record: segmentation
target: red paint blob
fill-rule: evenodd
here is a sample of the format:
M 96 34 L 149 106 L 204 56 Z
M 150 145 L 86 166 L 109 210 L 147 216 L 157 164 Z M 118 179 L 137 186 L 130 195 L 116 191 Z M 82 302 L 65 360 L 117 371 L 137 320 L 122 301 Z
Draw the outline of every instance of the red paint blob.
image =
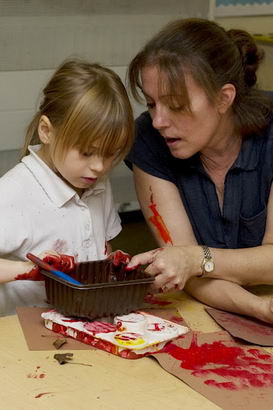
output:
M 251 349 L 234 346 L 226 346 L 223 342 L 217 341 L 210 343 L 204 343 L 198 347 L 196 339 L 197 335 L 193 335 L 191 344 L 189 348 L 183 348 L 171 343 L 167 344 L 162 351 L 181 361 L 180 366 L 185 369 L 190 370 L 192 375 L 197 377 L 218 376 L 217 380 L 209 378 L 203 382 L 211 386 L 232 390 L 239 390 L 243 388 L 256 387 L 273 387 L 273 360 L 272 356 L 258 349 Z M 220 377 L 224 381 L 218 380 Z
M 104 333 L 115 332 L 117 329 L 118 328 L 114 325 L 110 323 L 104 322 L 95 321 L 91 322 L 87 322 L 83 325 L 86 330 L 95 333 L 93 334 L 100 333 Z
M 35 398 L 39 398 L 47 394 L 52 394 L 52 392 L 43 392 L 45 393 L 40 393 L 35 396 Z
M 165 300 L 161 300 L 155 297 L 154 295 L 149 294 L 147 295 L 146 295 L 144 299 L 145 303 L 147 303 L 160 306 L 166 306 L 171 304 L 173 302 L 170 302 Z
M 40 370 L 41 366 L 36 366 L 35 372 L 33 373 L 31 373 L 27 374 L 27 377 L 30 378 L 40 379 L 45 378 L 46 374 L 44 373 L 39 373 L 39 368 Z

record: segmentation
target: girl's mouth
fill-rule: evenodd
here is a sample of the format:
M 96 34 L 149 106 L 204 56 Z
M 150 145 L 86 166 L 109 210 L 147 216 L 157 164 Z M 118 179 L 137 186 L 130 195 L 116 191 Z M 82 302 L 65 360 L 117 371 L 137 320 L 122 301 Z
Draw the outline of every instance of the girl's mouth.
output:
M 96 182 L 97 180 L 97 178 L 83 177 L 81 178 L 86 182 L 90 184 Z

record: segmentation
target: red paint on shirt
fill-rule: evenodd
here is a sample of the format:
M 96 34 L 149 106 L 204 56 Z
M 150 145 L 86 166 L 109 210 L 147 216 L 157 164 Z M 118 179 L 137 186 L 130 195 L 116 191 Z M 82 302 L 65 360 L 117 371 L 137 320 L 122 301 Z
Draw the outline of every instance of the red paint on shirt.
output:
M 154 203 L 153 198 L 153 194 L 151 194 L 150 199 L 151 204 L 149 206 L 153 214 L 153 216 L 149 217 L 149 221 L 155 226 L 158 231 L 160 236 L 166 244 L 167 243 L 171 243 L 173 246 L 173 243 L 168 230 L 161 216 L 158 212 L 157 209 L 157 205 Z
M 273 360 L 272 356 L 258 349 L 252 348 L 244 348 L 236 346 L 226 346 L 223 342 L 217 341 L 210 343 L 205 343 L 199 346 L 196 339 L 197 335 L 193 335 L 191 344 L 189 348 L 183 348 L 171 343 L 167 344 L 162 351 L 181 361 L 180 366 L 184 369 L 190 370 L 192 375 L 198 377 L 209 377 L 204 382 L 205 384 L 219 388 L 231 390 L 238 390 L 251 387 L 273 387 Z M 216 381 L 210 376 L 219 376 Z M 219 381 L 219 377 L 224 379 Z

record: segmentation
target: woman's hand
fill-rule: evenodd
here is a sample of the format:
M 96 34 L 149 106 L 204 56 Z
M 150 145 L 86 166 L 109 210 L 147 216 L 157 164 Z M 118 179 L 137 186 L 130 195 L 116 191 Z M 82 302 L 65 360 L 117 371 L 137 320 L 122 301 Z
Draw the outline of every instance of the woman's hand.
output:
M 200 247 L 196 246 L 171 246 L 173 247 L 160 248 L 137 255 L 133 257 L 128 265 L 128 268 L 132 268 L 137 265 L 148 265 L 145 271 L 151 275 L 155 276 L 155 280 L 153 286 L 154 290 L 157 291 L 168 292 L 172 290 L 182 290 L 190 277 L 201 275 L 201 269 L 202 251 Z

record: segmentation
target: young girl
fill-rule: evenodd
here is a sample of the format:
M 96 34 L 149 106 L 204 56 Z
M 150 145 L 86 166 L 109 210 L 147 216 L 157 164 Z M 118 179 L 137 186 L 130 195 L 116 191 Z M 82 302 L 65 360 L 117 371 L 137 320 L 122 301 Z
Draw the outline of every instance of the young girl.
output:
M 0 181 L 0 315 L 13 314 L 17 305 L 43 305 L 46 298 L 43 281 L 20 280 L 30 271 L 35 272 L 34 265 L 25 258 L 28 252 L 44 256 L 46 252 L 71 255 L 79 261 L 103 259 L 110 250 L 108 242 L 121 231 L 120 220 L 114 206 L 111 189 L 107 175 L 113 166 L 125 156 L 131 145 L 133 134 L 133 115 L 126 91 L 119 77 L 112 71 L 99 65 L 77 60 L 64 62 L 55 73 L 43 91 L 43 101 L 28 128 L 21 162 L 3 176 Z

